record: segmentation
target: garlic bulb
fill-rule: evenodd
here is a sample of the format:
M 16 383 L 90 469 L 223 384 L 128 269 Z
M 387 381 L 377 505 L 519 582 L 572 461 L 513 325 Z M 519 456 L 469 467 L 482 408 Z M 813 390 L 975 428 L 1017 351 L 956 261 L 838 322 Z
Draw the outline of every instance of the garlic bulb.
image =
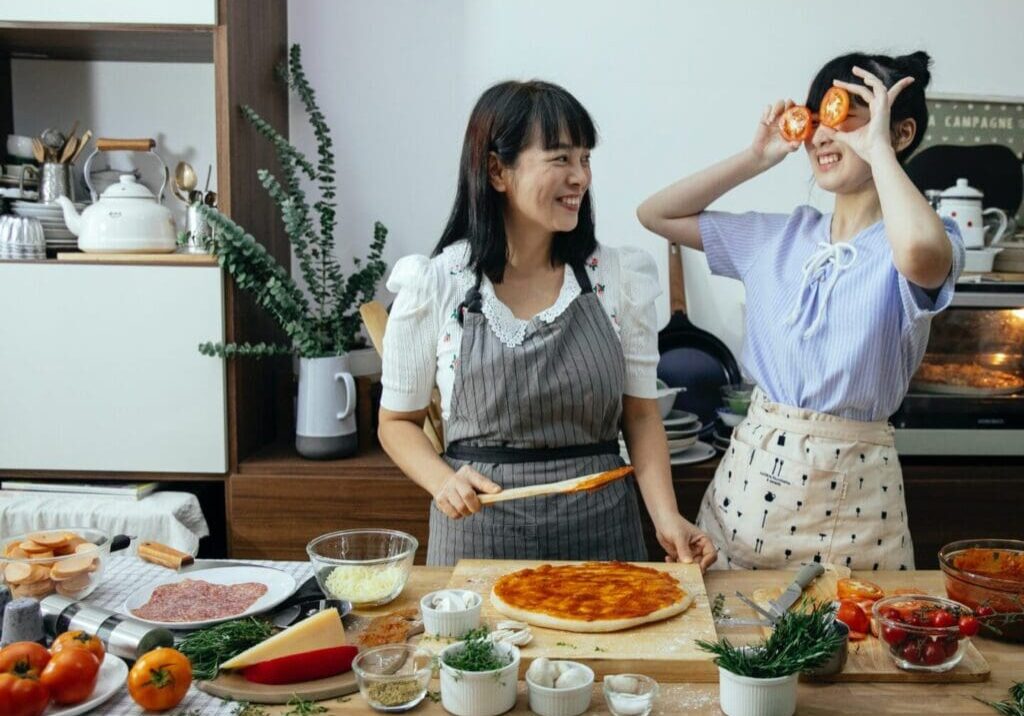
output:
M 499 629 L 489 634 L 491 640 L 495 643 L 502 642 L 518 646 L 524 645 L 528 643 L 532 640 L 532 633 L 529 629 L 516 631 L 509 629 Z
M 640 687 L 639 681 L 634 677 L 626 675 L 615 675 L 613 676 L 607 676 L 605 680 L 610 688 L 619 693 L 630 694 L 637 694 Z
M 591 677 L 587 672 L 575 665 L 565 662 L 561 662 L 559 667 L 560 669 L 560 675 L 555 679 L 554 687 L 559 689 L 580 687 L 586 685 L 591 682 Z
M 430 601 L 430 605 L 434 610 L 444 612 L 465 611 L 468 607 L 467 600 L 463 595 L 456 591 L 452 590 L 444 590 L 435 593 Z
M 527 672 L 527 677 L 534 683 L 540 686 L 550 688 L 554 688 L 556 679 L 558 675 L 556 667 L 545 657 L 540 657 L 532 662 Z
M 512 620 L 504 620 L 497 622 L 496 627 L 497 630 L 513 630 L 515 631 L 526 630 L 530 628 L 528 623 Z

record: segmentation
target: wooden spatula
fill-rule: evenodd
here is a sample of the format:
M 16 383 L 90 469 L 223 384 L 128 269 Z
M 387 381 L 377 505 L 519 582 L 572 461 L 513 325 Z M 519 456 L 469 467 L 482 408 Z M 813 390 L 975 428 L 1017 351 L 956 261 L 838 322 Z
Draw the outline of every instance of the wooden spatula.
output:
M 598 489 L 611 482 L 622 479 L 634 473 L 632 465 L 628 465 L 608 471 L 583 476 L 553 483 L 528 487 L 510 489 L 494 494 L 478 494 L 481 503 L 485 505 L 505 501 L 551 494 L 565 494 Z

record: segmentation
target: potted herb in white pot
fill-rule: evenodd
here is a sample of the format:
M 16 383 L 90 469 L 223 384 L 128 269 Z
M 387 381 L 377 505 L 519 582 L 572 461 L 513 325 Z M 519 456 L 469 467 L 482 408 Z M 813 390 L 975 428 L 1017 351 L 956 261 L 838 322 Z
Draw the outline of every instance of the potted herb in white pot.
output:
M 439 657 L 441 703 L 445 710 L 457 716 L 496 716 L 510 710 L 515 705 L 520 657 L 519 648 L 504 642 L 495 643 L 489 638 L 485 626 L 468 633 L 463 641 L 452 644 L 441 651 Z
M 840 649 L 845 639 L 844 632 L 834 628 L 834 613 L 831 605 L 824 603 L 808 608 L 804 605 L 788 613 L 777 622 L 770 636 L 759 644 L 744 646 L 733 645 L 726 637 L 716 642 L 698 641 L 698 647 L 716 655 L 715 662 L 719 669 L 720 705 L 726 716 L 791 716 L 796 708 L 798 676 L 801 672 L 821 666 Z
M 300 45 L 292 45 L 287 64 L 279 67 L 279 75 L 298 96 L 308 115 L 317 143 L 317 161 L 311 161 L 248 105 L 241 112 L 274 147 L 281 167 L 281 178 L 264 169 L 258 171 L 260 181 L 278 207 L 301 274 L 301 283 L 293 278 L 250 233 L 214 208 L 203 206 L 198 211 L 214 230 L 209 247 L 240 288 L 253 294 L 257 303 L 273 317 L 289 340 L 283 345 L 203 343 L 198 347 L 202 354 L 224 358 L 290 355 L 298 357 L 299 388 L 297 406 L 296 449 L 307 458 L 338 458 L 356 452 L 355 391 L 347 352 L 359 346 L 361 323 L 358 307 L 373 298 L 387 265 L 381 260 L 388 230 L 377 221 L 365 258 L 354 258 L 355 271 L 345 276 L 334 252 L 337 223 L 335 170 L 330 133 L 302 67 Z M 304 182 L 314 182 L 320 197 L 310 205 L 302 186 Z

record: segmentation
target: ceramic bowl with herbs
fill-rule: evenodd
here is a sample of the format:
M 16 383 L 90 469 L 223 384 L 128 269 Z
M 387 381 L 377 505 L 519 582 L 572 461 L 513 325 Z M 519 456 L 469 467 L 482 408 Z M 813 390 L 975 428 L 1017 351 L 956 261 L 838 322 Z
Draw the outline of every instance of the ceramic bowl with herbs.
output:
M 418 705 L 426 695 L 433 671 L 433 657 L 430 652 L 408 644 L 393 644 L 362 651 L 353 662 L 352 669 L 356 675 L 361 695 L 372 708 L 380 712 L 395 713 L 411 709 Z
M 419 542 L 414 537 L 401 531 L 381 529 L 351 529 L 334 532 L 317 537 L 308 544 L 306 548 L 319 586 L 328 597 L 351 602 L 354 607 L 366 607 L 382 605 L 394 600 L 402 591 L 408 579 Z
M 485 629 L 481 628 L 469 633 L 464 640 L 451 645 L 442 650 L 439 655 L 441 702 L 445 710 L 457 716 L 497 716 L 509 710 L 515 705 L 520 657 L 519 648 L 504 642 L 496 643 L 490 639 Z

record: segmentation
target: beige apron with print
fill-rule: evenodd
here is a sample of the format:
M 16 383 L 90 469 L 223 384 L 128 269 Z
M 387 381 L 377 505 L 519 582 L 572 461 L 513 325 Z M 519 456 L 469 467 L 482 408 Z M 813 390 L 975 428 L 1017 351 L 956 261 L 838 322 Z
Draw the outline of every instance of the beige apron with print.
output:
M 894 429 L 886 422 L 860 422 L 770 402 L 760 389 L 755 390 L 747 417 L 734 430 L 730 444 L 703 499 L 696 524 L 708 534 L 720 552 L 715 568 L 753 569 L 785 569 L 810 561 L 843 565 L 856 570 L 887 570 L 914 569 L 913 550 L 908 524 L 901 469 L 894 446 Z

